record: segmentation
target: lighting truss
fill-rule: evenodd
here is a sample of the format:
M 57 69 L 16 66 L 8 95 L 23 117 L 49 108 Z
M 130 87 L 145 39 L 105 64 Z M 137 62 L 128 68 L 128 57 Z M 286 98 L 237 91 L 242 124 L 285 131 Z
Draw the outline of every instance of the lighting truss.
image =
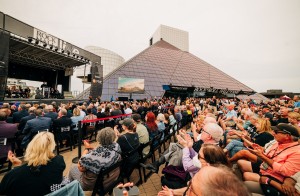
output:
M 59 70 L 63 70 L 68 67 L 68 66 L 59 62 L 45 58 L 40 57 L 33 55 L 27 53 L 10 50 L 9 52 L 10 58 L 11 60 L 16 61 L 20 63 L 24 64 L 24 63 L 32 65 L 30 66 L 41 67 L 49 69 L 49 68 Z

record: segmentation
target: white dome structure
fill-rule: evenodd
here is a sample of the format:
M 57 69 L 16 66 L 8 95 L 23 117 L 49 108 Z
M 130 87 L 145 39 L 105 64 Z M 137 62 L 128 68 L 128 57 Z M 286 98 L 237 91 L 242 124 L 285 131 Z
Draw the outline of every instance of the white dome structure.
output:
M 94 46 L 88 46 L 84 48 L 84 49 L 88 51 L 101 57 L 101 65 L 103 65 L 103 77 L 104 77 L 112 71 L 119 67 L 121 65 L 125 62 L 125 59 L 121 56 L 111 51 L 100 47 Z M 84 74 L 84 71 L 85 65 L 81 66 L 76 68 L 76 76 L 79 78 L 83 79 L 85 74 L 86 78 L 89 73 L 90 75 L 90 65 L 86 65 L 86 70 Z

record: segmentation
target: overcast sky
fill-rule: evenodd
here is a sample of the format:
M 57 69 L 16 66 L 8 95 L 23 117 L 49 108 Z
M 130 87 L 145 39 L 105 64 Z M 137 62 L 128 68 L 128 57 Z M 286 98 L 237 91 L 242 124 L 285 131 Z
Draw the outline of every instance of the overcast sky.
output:
M 149 39 L 161 23 L 162 24 L 181 29 L 189 32 L 190 52 L 245 84 L 258 92 L 263 92 L 269 89 L 281 89 L 285 91 L 300 92 L 300 0 L 190 0 L 186 1 L 180 0 L 87 0 L 53 0 L 49 1 L 35 0 L 0 0 L 0 11 L 82 48 L 92 45 L 108 49 L 117 53 L 128 60 L 149 46 Z M 81 89 L 72 86 L 72 90 Z

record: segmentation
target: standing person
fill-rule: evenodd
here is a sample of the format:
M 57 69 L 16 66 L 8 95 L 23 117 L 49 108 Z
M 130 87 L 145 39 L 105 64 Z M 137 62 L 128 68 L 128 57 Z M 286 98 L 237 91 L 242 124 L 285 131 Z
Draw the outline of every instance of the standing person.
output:
M 22 166 L 16 167 L 5 175 L 1 182 L 0 187 L 0 195 L 18 195 L 22 196 L 25 195 L 36 196 L 45 195 L 49 193 L 54 189 L 62 182 L 63 178 L 63 172 L 65 168 L 65 163 L 63 157 L 60 155 L 55 155 L 53 152 L 55 148 L 55 143 L 53 134 L 49 132 L 43 131 L 45 132 L 38 133 L 32 140 L 26 148 L 25 157 L 26 164 L 21 165 L 21 161 L 14 156 L 12 152 L 9 152 L 9 158 L 12 162 Z

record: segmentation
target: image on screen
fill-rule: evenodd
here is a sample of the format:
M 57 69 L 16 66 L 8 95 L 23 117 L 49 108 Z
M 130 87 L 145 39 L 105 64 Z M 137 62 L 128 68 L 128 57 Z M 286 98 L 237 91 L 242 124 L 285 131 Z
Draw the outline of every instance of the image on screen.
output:
M 119 77 L 118 82 L 118 93 L 144 93 L 144 79 L 130 78 L 125 78 Z

